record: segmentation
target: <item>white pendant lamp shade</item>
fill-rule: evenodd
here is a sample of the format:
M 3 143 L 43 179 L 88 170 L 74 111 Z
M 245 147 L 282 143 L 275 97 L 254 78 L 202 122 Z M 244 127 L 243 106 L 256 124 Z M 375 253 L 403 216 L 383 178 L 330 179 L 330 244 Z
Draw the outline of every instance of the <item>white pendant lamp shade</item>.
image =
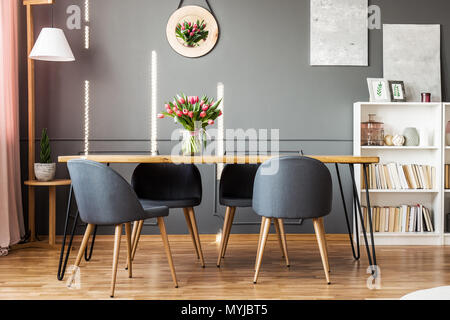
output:
M 76 60 L 66 38 L 63 30 L 56 28 L 43 28 L 30 54 L 29 58 L 36 60 L 49 61 L 67 62 Z

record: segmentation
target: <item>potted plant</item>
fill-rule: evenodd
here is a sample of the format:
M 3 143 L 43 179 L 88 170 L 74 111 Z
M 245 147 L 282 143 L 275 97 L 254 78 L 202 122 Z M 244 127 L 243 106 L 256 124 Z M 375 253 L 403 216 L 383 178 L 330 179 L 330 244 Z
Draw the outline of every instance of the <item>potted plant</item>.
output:
M 56 163 L 51 163 L 51 151 L 49 139 L 47 132 L 47 128 L 42 129 L 42 135 L 40 143 L 40 149 L 41 147 L 40 156 L 40 163 L 35 163 L 34 166 L 35 175 L 38 181 L 47 182 L 53 180 L 55 176 L 56 170 Z
M 183 94 L 176 96 L 173 102 L 170 102 L 165 105 L 166 111 L 158 114 L 158 118 L 163 119 L 165 116 L 173 118 L 177 123 L 181 124 L 184 128 L 182 146 L 182 154 L 190 156 L 201 154 L 204 146 L 206 145 L 206 139 L 205 130 L 208 125 L 213 125 L 216 119 L 222 115 L 222 111 L 218 108 L 221 103 L 221 100 L 214 102 L 214 98 L 213 100 L 204 95 L 201 100 L 198 96 L 186 96 Z

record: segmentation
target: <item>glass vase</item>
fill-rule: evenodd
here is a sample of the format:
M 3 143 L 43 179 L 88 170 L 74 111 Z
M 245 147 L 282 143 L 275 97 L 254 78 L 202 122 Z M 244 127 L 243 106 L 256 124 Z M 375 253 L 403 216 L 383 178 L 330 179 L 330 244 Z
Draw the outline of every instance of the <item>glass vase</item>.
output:
M 195 156 L 202 155 L 203 151 L 206 141 L 204 130 L 202 126 L 202 122 L 194 122 L 194 130 L 183 130 L 182 151 L 183 156 Z
M 375 121 L 376 114 L 369 114 L 369 121 L 361 123 L 361 146 L 384 146 L 384 123 Z

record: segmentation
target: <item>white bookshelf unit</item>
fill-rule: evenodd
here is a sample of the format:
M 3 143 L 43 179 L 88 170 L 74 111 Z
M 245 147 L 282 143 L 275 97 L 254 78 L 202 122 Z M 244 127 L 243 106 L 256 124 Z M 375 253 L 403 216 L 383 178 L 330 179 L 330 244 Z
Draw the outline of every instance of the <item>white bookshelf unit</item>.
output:
M 450 245 L 450 233 L 446 231 L 449 230 L 450 226 L 447 226 L 447 214 L 450 213 L 450 190 L 445 190 L 445 165 L 450 163 L 450 147 L 446 137 L 446 128 L 447 124 L 450 120 L 450 103 L 443 103 L 442 112 L 442 118 L 443 122 L 442 127 L 443 132 L 442 147 L 442 152 L 443 174 L 443 187 L 444 191 L 443 198 L 443 229 L 444 237 L 443 241 L 445 245 Z
M 371 206 L 393 206 L 422 204 L 432 211 L 435 232 L 374 233 L 376 245 L 442 245 L 446 242 L 450 243 L 450 235 L 444 235 L 444 223 L 445 211 L 444 198 L 450 213 L 450 192 L 446 194 L 444 187 L 444 168 L 445 158 L 444 153 L 448 154 L 448 160 L 450 164 L 450 148 L 445 151 L 445 129 L 443 125 L 443 108 L 449 111 L 445 113 L 450 121 L 450 103 L 445 108 L 443 103 L 388 103 L 359 102 L 354 104 L 354 156 L 376 156 L 380 158 L 380 164 L 395 162 L 405 165 L 410 164 L 428 165 L 436 168 L 436 184 L 432 190 L 370 190 L 370 196 Z M 361 123 L 369 120 L 369 114 L 376 114 L 376 120 L 384 123 L 385 135 L 402 135 L 405 128 L 412 127 L 422 130 L 427 130 L 430 137 L 429 143 L 417 147 L 361 146 Z M 365 190 L 362 190 L 361 167 L 357 165 L 355 176 L 362 205 L 366 205 Z

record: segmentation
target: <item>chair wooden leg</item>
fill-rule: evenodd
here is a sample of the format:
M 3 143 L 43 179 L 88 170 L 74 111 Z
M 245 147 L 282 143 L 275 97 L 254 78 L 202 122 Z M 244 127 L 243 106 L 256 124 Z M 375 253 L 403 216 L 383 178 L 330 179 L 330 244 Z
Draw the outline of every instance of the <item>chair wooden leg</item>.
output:
M 279 228 L 282 245 L 283 250 L 285 259 L 286 260 L 286 264 L 288 268 L 290 267 L 290 263 L 289 259 L 287 243 L 286 235 L 284 225 L 284 223 L 282 219 L 275 219 L 275 225 L 277 225 L 278 223 Z
M 122 232 L 122 224 L 115 226 L 115 239 L 114 246 L 113 261 L 112 270 L 111 291 L 111 298 L 115 297 L 114 296 L 115 287 L 117 274 L 117 269 L 119 256 L 120 248 L 120 244 Z
M 273 223 L 275 227 L 278 240 L 279 244 L 282 254 L 282 258 L 286 258 L 285 257 L 284 249 L 282 241 L 282 237 L 279 224 L 278 221 L 278 219 L 272 219 Z
M 197 249 L 198 247 L 198 251 L 200 258 L 201 265 L 204 269 L 205 268 L 205 264 L 201 246 L 200 238 L 199 236 L 197 224 L 195 216 L 195 212 L 193 208 L 188 208 L 189 212 L 189 215 L 196 245 Z
M 137 249 L 141 234 L 144 221 L 142 220 L 134 222 L 133 227 L 131 238 L 131 244 L 132 248 L 131 255 L 131 262 L 135 261 L 134 260 Z M 127 260 L 126 268 L 124 269 L 128 270 L 128 268 L 129 264 Z
M 231 207 L 230 214 L 230 222 L 228 225 L 228 226 L 225 237 L 224 247 L 223 249 L 222 258 L 225 258 L 225 256 L 228 244 L 232 226 L 233 224 L 235 214 L 236 210 L 236 207 Z
M 194 247 L 196 252 L 197 258 L 198 259 L 200 259 L 200 256 L 198 248 L 196 242 L 193 230 L 188 208 L 183 208 L 184 213 L 185 217 L 189 232 L 191 236 Z
M 169 243 L 165 225 L 164 217 L 160 217 L 157 219 L 160 230 L 161 235 L 165 249 L 169 264 L 173 281 L 176 289 L 177 287 L 178 289 L 178 285 L 173 261 Z
M 227 207 L 226 210 L 222 232 L 221 238 L 219 251 L 217 263 L 217 267 L 220 267 L 222 257 L 224 249 L 225 242 L 227 229 L 228 229 L 228 225 L 230 222 L 230 217 L 231 207 Z
M 95 227 L 95 225 L 88 224 L 77 255 L 75 262 L 75 266 L 72 272 L 72 273 L 68 279 L 68 286 L 71 286 L 73 282 L 74 282 L 81 262 L 84 256 L 85 251 L 89 241 L 90 236 L 93 231 Z
M 84 252 L 87 246 L 90 236 L 92 233 L 95 227 L 95 225 L 88 224 L 81 244 L 79 249 L 77 257 L 75 262 L 75 266 L 78 267 L 79 267 L 80 264 L 84 255 Z
M 261 244 L 262 237 L 264 228 L 264 220 L 262 220 L 262 222 L 260 226 L 260 230 L 258 243 L 257 250 L 257 257 L 259 256 L 259 252 Z M 254 269 L 256 270 L 257 266 L 257 258 L 256 260 Z
M 136 232 L 134 237 L 132 241 L 132 256 L 131 258 L 133 262 L 136 253 L 139 242 L 141 236 L 142 230 L 144 224 L 144 220 L 140 220 L 142 221 L 135 222 L 136 228 Z M 134 226 L 133 229 L 135 228 Z
M 132 278 L 132 239 L 131 222 L 125 224 L 126 235 L 127 245 L 127 260 L 128 272 L 129 278 Z
M 329 269 L 328 262 L 327 252 L 325 239 L 325 235 L 323 225 L 323 218 L 319 218 L 321 219 L 313 219 L 314 226 L 317 239 L 324 269 L 326 278 L 328 284 L 331 284 L 330 279 Z
M 261 266 L 263 256 L 265 247 L 266 245 L 269 232 L 271 223 L 271 219 L 263 217 L 262 222 L 264 225 L 259 251 L 256 262 L 256 269 L 253 283 L 256 284 L 257 282 Z
M 328 272 L 331 272 L 331 267 L 330 269 L 329 261 L 328 256 L 329 258 L 328 247 L 327 242 L 325 229 L 324 226 L 324 220 L 322 219 L 320 224 L 323 236 L 323 239 L 325 252 L 327 259 L 327 264 Z
M 134 246 L 136 241 L 137 232 L 139 224 L 139 221 L 135 221 L 133 224 L 132 235 L 131 233 L 132 246 L 132 250 L 134 250 Z M 133 259 L 133 256 L 132 257 Z

